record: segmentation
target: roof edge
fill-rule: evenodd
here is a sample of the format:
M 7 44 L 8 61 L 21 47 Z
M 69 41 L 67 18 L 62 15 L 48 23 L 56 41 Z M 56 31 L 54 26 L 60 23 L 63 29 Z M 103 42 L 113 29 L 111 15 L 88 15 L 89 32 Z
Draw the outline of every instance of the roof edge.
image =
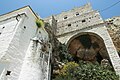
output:
M 38 20 L 39 18 L 33 10 L 29 5 L 27 5 L 25 6 L 12 11 L 8 12 L 4 14 L 1 14 L 0 17 L 5 15 L 10 14 L 16 11 L 21 10 L 25 8 L 29 8 L 33 14 Z

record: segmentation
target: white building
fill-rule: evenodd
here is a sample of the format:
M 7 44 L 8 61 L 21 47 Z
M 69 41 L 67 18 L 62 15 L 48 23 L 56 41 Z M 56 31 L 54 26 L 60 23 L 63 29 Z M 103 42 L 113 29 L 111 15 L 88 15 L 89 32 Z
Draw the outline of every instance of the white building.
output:
M 46 33 L 45 29 L 41 28 L 38 29 L 35 22 L 38 17 L 32 10 L 29 6 L 25 6 L 27 7 L 24 7 L 6 14 L 0 16 L 0 64 L 2 71 L 0 78 L 0 80 L 48 80 L 48 73 L 45 72 L 49 72 L 49 55 L 51 54 L 51 50 L 49 49 L 48 53 L 44 54 L 46 52 L 42 52 L 41 50 L 42 46 L 43 45 L 38 42 L 44 41 L 42 43 L 50 44 L 48 43 L 48 39 L 49 40 L 47 32 Z M 46 59 L 48 60 L 43 60 Z

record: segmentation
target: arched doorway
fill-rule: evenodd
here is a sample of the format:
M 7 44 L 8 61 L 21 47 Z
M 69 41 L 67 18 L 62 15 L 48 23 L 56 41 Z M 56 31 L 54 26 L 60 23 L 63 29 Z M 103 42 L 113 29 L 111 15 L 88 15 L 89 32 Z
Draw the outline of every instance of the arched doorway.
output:
M 73 55 L 74 56 L 74 60 L 77 61 L 79 60 L 92 61 L 90 62 L 94 61 L 98 61 L 100 63 L 102 59 L 109 59 L 107 50 L 105 46 L 104 41 L 100 36 L 94 33 L 86 32 L 82 32 L 84 33 L 80 33 L 76 35 L 71 38 L 70 39 L 67 44 L 68 45 L 68 49 L 69 53 Z

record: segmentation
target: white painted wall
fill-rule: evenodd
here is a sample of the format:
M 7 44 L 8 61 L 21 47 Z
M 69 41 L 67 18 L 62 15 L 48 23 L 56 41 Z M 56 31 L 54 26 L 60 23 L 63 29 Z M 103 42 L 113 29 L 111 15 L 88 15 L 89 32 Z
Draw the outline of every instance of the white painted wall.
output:
M 36 21 L 36 17 L 33 14 L 28 7 L 26 8 L 25 8 L 21 10 L 16 11 L 12 13 L 10 13 L 11 15 L 8 14 L 4 15 L 2 16 L 4 16 L 3 19 L 0 20 L 4 20 L 6 16 L 6 18 L 8 18 L 14 16 L 15 16 L 18 14 L 25 13 L 26 15 L 27 16 L 23 15 L 22 14 L 19 18 L 19 20 L 18 24 L 14 24 L 18 22 L 16 21 L 12 22 L 10 19 L 9 23 L 10 21 L 9 25 L 8 22 L 7 25 L 4 21 L 3 23 L 10 28 L 7 29 L 6 27 L 6 31 L 5 29 L 4 33 L 10 32 L 12 31 L 12 32 L 11 36 L 9 36 L 10 34 L 7 35 L 3 37 L 1 37 L 2 35 L 0 35 L 0 38 L 1 36 L 0 40 L 1 39 L 5 39 L 3 41 L 6 43 L 2 44 L 3 42 L 1 42 L 2 40 L 0 42 L 0 44 L 4 46 L 2 47 L 1 45 L 0 47 L 2 50 L 6 51 L 5 55 L 1 57 L 1 61 L 4 61 L 2 60 L 6 61 L 6 58 L 8 63 L 9 61 L 9 66 L 6 70 L 12 71 L 11 72 L 10 76 L 5 76 L 7 80 L 18 80 L 21 69 L 24 59 L 24 58 L 26 54 L 26 52 L 30 42 L 30 39 L 34 37 L 36 33 L 37 27 L 35 21 Z M 16 17 L 14 19 L 15 21 Z M 11 23 L 12 26 L 10 26 Z M 12 30 L 14 30 L 14 32 L 13 32 Z M 5 45 L 6 48 L 4 48 Z M 14 28 L 15 26 L 15 30 Z
M 1 32 L 0 37 L 0 61 L 1 59 L 5 54 L 13 37 L 14 35 L 15 29 L 18 22 L 16 19 L 9 19 L 11 20 L 1 21 L 0 24 L 0 34 Z
M 27 51 L 26 54 L 25 58 L 23 62 L 23 66 L 22 66 L 20 75 L 18 80 L 50 80 L 48 79 L 49 67 L 49 63 L 50 57 L 49 59 L 52 50 L 50 45 L 50 48 L 48 45 L 47 47 L 48 51 L 47 49 L 44 53 L 42 50 L 43 45 L 44 47 L 44 43 L 47 45 L 51 44 L 47 41 L 49 41 L 48 36 L 48 34 L 41 28 L 40 28 L 37 33 L 35 37 L 32 39 L 31 40 Z M 39 33 L 40 32 L 42 33 Z
M 1 32 L 0 37 L 0 75 L 4 69 L 5 68 L 7 68 L 9 64 L 8 59 L 7 60 L 7 61 L 2 59 L 6 54 L 7 51 L 10 43 L 11 43 L 13 37 L 15 32 L 18 21 L 14 18 L 11 19 L 3 21 L 0 21 L 0 34 Z
M 48 52 L 44 52 L 44 57 L 43 57 L 40 59 L 39 59 L 40 57 L 41 52 L 39 50 L 41 47 L 42 46 L 44 45 L 40 44 L 39 43 L 39 47 L 36 47 L 37 50 L 38 48 L 38 52 L 35 52 L 36 50 L 31 51 L 32 49 L 31 47 L 33 46 L 31 40 L 32 38 L 36 37 L 40 40 L 44 42 L 48 43 L 49 41 L 48 35 L 44 28 L 37 29 L 36 23 L 36 17 L 29 7 L 28 7 L 21 9 L 22 10 L 15 11 L 11 13 L 1 16 L 0 15 L 0 20 L 1 20 L 4 22 L 0 23 L 0 32 L 2 32 L 2 34 L 0 36 L 0 44 L 3 46 L 0 46 L 0 49 L 4 51 L 0 51 L 0 63 L 2 66 L 4 70 L 2 73 L 1 77 L 0 75 L 0 80 L 36 80 L 48 80 L 50 71 L 49 69 L 50 65 L 49 66 L 50 55 L 52 50 L 48 48 Z M 29 58 L 32 54 L 34 51 L 35 58 L 32 56 L 33 60 L 38 61 L 35 63 L 31 63 L 31 61 L 28 65 L 26 62 L 29 62 Z M 47 60 L 47 64 L 45 64 L 45 55 L 46 55 L 48 59 Z M 7 71 L 11 71 L 10 75 L 8 75 L 6 76 Z M 7 65 L 3 66 L 2 62 L 5 63 L 7 63 Z M 19 15 L 17 14 L 21 15 L 17 17 L 17 21 L 15 16 Z M 42 62 L 42 64 L 39 63 L 39 60 L 41 60 Z M 4 24 L 7 27 L 3 29 Z M 13 17 L 14 15 L 14 18 L 12 19 L 9 17 Z M 7 19 L 7 22 L 6 22 L 3 20 Z M 1 52 L 4 52 L 4 55 L 2 55 L 3 53 Z M 4 43 L 4 44 L 1 43 L 5 42 Z M 31 70 L 32 74 L 30 72 Z M 49 47 L 48 45 L 47 47 Z M 44 72 L 43 71 L 44 69 Z M 43 75 L 44 74 L 44 77 Z

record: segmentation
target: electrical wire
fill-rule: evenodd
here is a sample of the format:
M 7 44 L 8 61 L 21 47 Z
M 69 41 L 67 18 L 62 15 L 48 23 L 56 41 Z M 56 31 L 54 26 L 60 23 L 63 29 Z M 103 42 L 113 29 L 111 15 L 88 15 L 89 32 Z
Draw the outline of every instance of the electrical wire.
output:
M 101 12 L 105 11 L 111 8 L 120 3 L 120 0 L 119 1 L 106 8 L 102 10 L 98 11 Z

